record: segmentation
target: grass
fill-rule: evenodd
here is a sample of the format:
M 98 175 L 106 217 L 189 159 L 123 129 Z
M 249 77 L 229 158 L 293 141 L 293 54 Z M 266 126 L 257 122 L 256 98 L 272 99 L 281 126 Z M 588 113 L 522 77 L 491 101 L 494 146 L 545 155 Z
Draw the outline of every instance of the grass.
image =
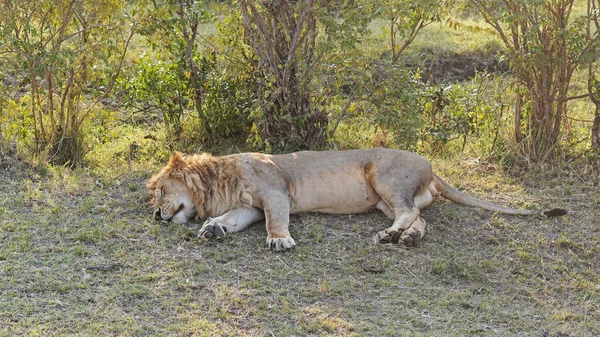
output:
M 401 59 L 404 63 L 417 66 L 422 66 L 427 62 L 433 62 L 440 58 L 451 57 L 460 54 L 495 55 L 502 47 L 500 40 L 493 34 L 487 26 L 480 21 L 469 19 L 455 19 L 456 28 L 451 28 L 447 22 L 435 22 L 423 28 L 419 34 L 403 53 Z M 369 26 L 371 34 L 368 44 L 371 48 L 376 44 L 380 48 L 389 48 L 389 29 L 385 21 L 379 20 L 374 20 Z
M 194 238 L 198 223 L 189 227 L 153 222 L 144 185 L 149 169 L 118 175 L 113 170 L 100 177 L 85 170 L 72 171 L 59 168 L 37 169 L 5 156 L 0 189 L 0 335 L 57 336 L 61 335 L 186 336 L 592 336 L 600 334 L 600 282 L 598 271 L 600 231 L 598 227 L 600 191 L 585 180 L 563 178 L 558 168 L 545 175 L 521 173 L 518 177 L 476 165 L 463 166 L 450 162 L 435 162 L 436 170 L 454 184 L 486 199 L 512 205 L 542 208 L 560 204 L 570 209 L 571 214 L 563 218 L 514 217 L 438 201 L 422 214 L 429 226 L 422 248 L 408 249 L 399 246 L 371 244 L 370 237 L 390 224 L 382 214 L 340 215 L 304 214 L 292 217 L 291 231 L 299 247 L 286 253 L 273 253 L 264 248 L 265 230 L 261 223 L 218 242 L 204 243 Z

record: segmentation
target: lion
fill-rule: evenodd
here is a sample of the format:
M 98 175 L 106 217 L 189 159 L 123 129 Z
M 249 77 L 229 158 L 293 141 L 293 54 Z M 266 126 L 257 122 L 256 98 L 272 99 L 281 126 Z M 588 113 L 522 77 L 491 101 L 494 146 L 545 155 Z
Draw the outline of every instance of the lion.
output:
M 324 151 L 307 151 L 278 155 L 255 153 L 242 153 L 219 157 L 207 153 L 186 156 L 176 151 L 161 171 L 150 178 L 147 184 L 148 191 L 152 196 L 154 219 L 182 224 L 194 219 L 199 221 L 206 220 L 198 233 L 199 238 L 206 239 L 222 238 L 227 234 L 241 231 L 253 223 L 265 220 L 267 233 L 267 248 L 277 251 L 293 248 L 296 244 L 289 231 L 290 213 L 315 212 L 337 214 L 348 214 L 368 212 L 376 209 L 382 212 L 393 222 L 391 226 L 378 232 L 374 238 L 378 242 L 403 244 L 409 247 L 418 247 L 425 233 L 426 223 L 420 216 L 420 210 L 430 205 L 435 197 L 441 196 L 455 202 L 496 212 L 518 215 L 544 214 L 548 216 L 563 215 L 568 212 L 560 207 L 545 212 L 506 207 L 471 197 L 449 185 L 433 173 L 431 162 L 416 153 L 395 149 L 377 148 L 365 150 Z

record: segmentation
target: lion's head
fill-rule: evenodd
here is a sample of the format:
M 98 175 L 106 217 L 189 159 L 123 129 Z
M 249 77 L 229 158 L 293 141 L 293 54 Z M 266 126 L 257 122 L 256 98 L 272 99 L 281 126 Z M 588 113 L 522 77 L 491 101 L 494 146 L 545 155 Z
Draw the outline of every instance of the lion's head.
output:
M 182 224 L 196 216 L 197 212 L 194 193 L 186 183 L 184 169 L 188 166 L 181 153 L 176 152 L 171 158 L 167 166 L 163 168 L 160 172 L 152 177 L 147 183 L 148 193 L 154 196 L 152 200 L 154 219 L 159 220 L 172 221 L 178 224 Z
M 180 152 L 175 152 L 166 166 L 158 173 L 149 179 L 147 185 L 148 193 L 154 196 L 152 200 L 155 219 L 159 220 L 172 221 L 181 225 L 194 218 L 200 220 L 221 215 L 234 208 L 244 205 L 249 206 L 252 202 L 252 198 L 246 191 L 243 184 L 239 178 L 239 173 L 235 162 L 207 154 L 184 156 Z

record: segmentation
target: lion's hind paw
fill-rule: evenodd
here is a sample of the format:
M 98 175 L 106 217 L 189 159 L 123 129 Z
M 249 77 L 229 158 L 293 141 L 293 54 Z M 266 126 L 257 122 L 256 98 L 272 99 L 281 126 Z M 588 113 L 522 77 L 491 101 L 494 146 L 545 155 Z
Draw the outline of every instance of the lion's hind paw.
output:
M 227 232 L 227 227 L 220 224 L 213 219 L 208 219 L 204 224 L 200 230 L 198 234 L 198 238 L 211 239 L 220 239 L 225 237 Z
M 284 250 L 293 248 L 296 244 L 293 238 L 289 237 L 287 238 L 268 238 L 266 242 L 267 247 L 271 250 L 276 251 L 282 251 Z
M 375 243 L 388 243 L 403 244 L 408 247 L 419 247 L 421 243 L 421 240 L 425 233 L 426 224 L 424 220 L 419 217 L 413 222 L 409 228 L 403 231 L 401 230 L 397 231 L 392 228 L 388 228 L 377 233 L 374 237 Z
M 393 231 L 387 232 L 386 230 L 382 230 L 375 235 L 374 240 L 375 243 L 380 243 L 385 244 L 390 243 L 399 244 L 403 244 L 408 247 L 419 247 L 423 234 L 419 231 L 410 231 L 412 232 L 404 231 Z
M 407 247 L 420 247 L 422 237 L 424 234 L 419 231 L 414 231 L 409 233 L 405 232 L 400 236 L 400 240 L 402 240 Z
M 383 230 L 379 232 L 373 238 L 375 243 L 398 243 L 402 233 L 402 231 L 384 230 Z

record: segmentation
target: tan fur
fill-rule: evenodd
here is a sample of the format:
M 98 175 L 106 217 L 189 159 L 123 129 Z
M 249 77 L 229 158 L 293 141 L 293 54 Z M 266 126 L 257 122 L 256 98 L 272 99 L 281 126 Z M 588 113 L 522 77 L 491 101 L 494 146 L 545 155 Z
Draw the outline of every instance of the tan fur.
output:
M 425 158 L 410 152 L 388 149 L 337 151 L 309 151 L 280 155 L 268 155 L 257 153 L 246 153 L 220 157 L 214 157 L 207 154 L 188 156 L 175 153 L 166 167 L 148 181 L 148 191 L 155 196 L 153 201 L 156 219 L 184 222 L 194 217 L 198 220 L 215 217 L 207 221 L 201 229 L 199 235 L 206 238 L 221 237 L 228 233 L 241 230 L 253 222 L 266 219 L 267 243 L 271 249 L 280 250 L 293 247 L 295 243 L 288 232 L 289 214 L 304 212 L 318 212 L 342 214 L 366 212 L 378 208 L 394 221 L 391 227 L 377 233 L 376 240 L 384 242 L 402 242 L 409 246 L 417 246 L 425 232 L 425 221 L 419 216 L 421 209 L 431 204 L 433 198 L 441 195 L 454 201 L 495 211 L 512 214 L 537 214 L 537 211 L 519 210 L 497 205 L 467 196 L 444 182 L 432 172 L 431 164 Z

